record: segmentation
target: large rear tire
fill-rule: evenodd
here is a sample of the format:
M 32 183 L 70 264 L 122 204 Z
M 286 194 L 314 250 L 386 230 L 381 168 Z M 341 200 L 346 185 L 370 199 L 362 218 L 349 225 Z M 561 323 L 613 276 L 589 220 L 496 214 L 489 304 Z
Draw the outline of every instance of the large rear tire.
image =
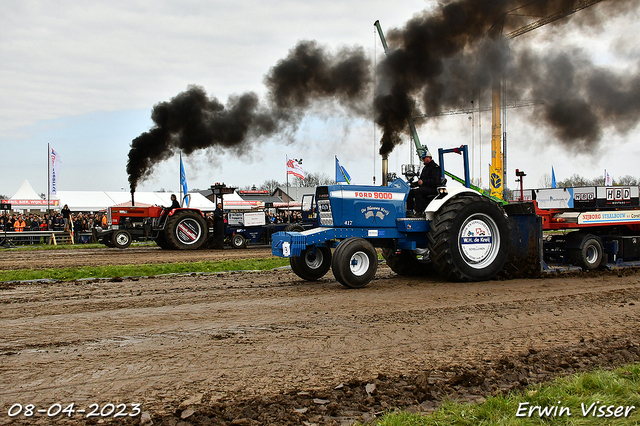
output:
M 428 236 L 432 262 L 435 268 L 443 278 L 452 281 L 480 281 L 492 279 L 501 271 L 506 261 L 509 249 L 509 223 L 502 208 L 488 198 L 478 195 L 455 197 L 446 203 L 435 214 Z
M 324 276 L 329 270 L 331 268 L 332 258 L 331 249 L 324 247 L 316 247 L 314 252 L 313 247 L 308 247 L 304 250 L 303 250 L 300 256 L 292 257 L 290 259 L 290 264 L 294 273 L 301 278 L 308 281 L 316 281 Z
M 168 246 L 173 249 L 186 250 L 194 250 L 200 248 L 206 239 L 207 231 L 205 219 L 198 213 L 191 211 L 179 211 L 168 219 L 166 223 L 164 235 Z
M 160 232 L 159 232 L 157 236 L 153 239 L 159 247 L 163 249 L 171 249 L 171 248 L 167 242 L 164 233 Z
M 365 286 L 374 278 L 378 264 L 377 253 L 374 246 L 368 241 L 362 238 L 353 237 L 346 239 L 339 244 L 334 253 L 332 264 L 332 268 L 334 275 L 339 282 L 346 287 L 351 288 L 361 288 Z
M 428 276 L 435 273 L 434 267 L 430 257 L 429 249 L 405 250 L 398 251 L 390 248 L 382 248 L 382 254 L 386 261 L 388 266 L 397 274 L 403 276 Z

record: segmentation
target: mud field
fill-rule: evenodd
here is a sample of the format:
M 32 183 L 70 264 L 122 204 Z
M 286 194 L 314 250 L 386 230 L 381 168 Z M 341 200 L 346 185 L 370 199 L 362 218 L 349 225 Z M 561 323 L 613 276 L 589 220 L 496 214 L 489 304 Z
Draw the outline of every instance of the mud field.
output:
M 381 264 L 375 279 L 365 289 L 346 290 L 329 274 L 317 283 L 302 282 L 289 270 L 263 272 L 54 283 L 0 284 L 0 424 L 69 424 L 240 425 L 348 425 L 357 420 L 370 421 L 393 406 L 429 413 L 446 397 L 481 402 L 487 395 L 550 379 L 559 375 L 638 360 L 640 352 L 640 274 L 633 270 L 475 283 L 448 283 L 435 278 L 400 278 Z M 130 250 L 100 249 L 74 253 L 38 252 L 2 252 L 2 268 L 48 264 L 81 262 L 146 263 L 167 254 L 177 261 L 187 260 L 194 253 L 161 251 L 147 248 Z M 197 256 L 265 256 L 269 249 L 194 252 Z M 73 404 L 76 411 L 69 417 L 46 415 Z M 10 408 L 17 412 L 17 403 L 23 407 L 21 414 L 9 418 Z M 24 417 L 27 404 L 33 404 L 34 416 Z
M 130 247 L 124 250 L 113 248 L 97 248 L 42 251 L 34 251 L 8 250 L 0 252 L 0 270 L 17 269 L 40 269 L 87 266 L 140 264 L 170 263 L 253 258 L 263 258 L 271 256 L 271 250 L 269 246 L 251 246 L 247 249 L 237 250 L 230 249 L 222 250 L 187 250 L 183 251 L 165 250 L 154 245 L 147 247 Z

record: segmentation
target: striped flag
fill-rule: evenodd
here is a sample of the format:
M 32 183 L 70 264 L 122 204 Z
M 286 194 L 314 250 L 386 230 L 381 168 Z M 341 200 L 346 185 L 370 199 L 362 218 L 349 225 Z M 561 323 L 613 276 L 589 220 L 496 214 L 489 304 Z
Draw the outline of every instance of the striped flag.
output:
M 291 174 L 299 178 L 304 180 L 306 175 L 301 165 L 294 159 L 289 159 L 287 155 L 286 157 L 287 175 Z

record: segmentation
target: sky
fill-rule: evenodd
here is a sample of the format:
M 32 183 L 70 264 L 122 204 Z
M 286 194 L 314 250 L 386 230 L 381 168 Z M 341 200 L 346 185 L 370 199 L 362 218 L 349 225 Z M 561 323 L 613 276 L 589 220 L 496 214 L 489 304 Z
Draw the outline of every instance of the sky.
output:
M 361 46 L 375 65 L 384 55 L 373 24 L 378 19 L 385 31 L 402 26 L 417 13 L 434 9 L 434 1 L 416 0 L 399 1 L 363 0 L 321 1 L 317 0 L 235 1 L 133 0 L 108 2 L 13 0 L 5 1 L 0 21 L 0 141 L 5 160 L 0 173 L 0 195 L 12 196 L 26 179 L 39 194 L 47 192 L 47 144 L 56 150 L 62 159 L 58 188 L 62 190 L 128 190 L 127 159 L 132 140 L 152 128 L 151 111 L 155 104 L 168 100 L 195 84 L 224 103 L 233 95 L 250 91 L 265 94 L 264 75 L 301 40 L 314 40 L 331 51 L 347 46 Z M 206 189 L 218 182 L 241 187 L 272 180 L 286 181 L 285 156 L 301 159 L 305 171 L 334 176 L 335 155 L 357 184 L 381 183 L 381 164 L 378 153 L 380 132 L 369 119 L 349 117 L 339 108 L 319 107 L 309 112 L 292 135 L 248 142 L 241 152 L 209 149 L 183 157 L 189 188 Z M 637 165 L 640 154 L 640 131 L 635 127 L 622 133 L 610 128 L 596 150 L 585 152 L 558 144 L 553 133 L 534 122 L 531 107 L 508 110 L 507 186 L 515 189 L 515 168 L 526 171 L 525 187 L 537 188 L 553 166 L 558 181 L 577 174 L 590 178 L 603 175 L 605 168 L 614 178 L 626 175 L 640 176 Z M 635 46 L 640 38 L 637 12 L 618 16 L 594 28 L 582 24 L 610 2 L 603 2 L 573 16 L 562 30 L 559 25 L 544 27 L 513 40 L 512 49 L 525 42 L 541 50 L 572 49 L 589 55 L 601 67 L 635 73 L 640 53 Z M 490 157 L 490 113 L 482 113 L 482 121 L 464 114 L 417 121 L 421 141 L 432 151 L 473 143 L 473 175 L 487 186 Z M 175 156 L 155 166 L 149 178 L 138 185 L 138 191 L 179 191 L 179 156 Z M 390 155 L 390 171 L 400 174 L 400 165 L 416 160 L 407 137 Z M 461 158 L 446 157 L 446 168 L 462 175 Z

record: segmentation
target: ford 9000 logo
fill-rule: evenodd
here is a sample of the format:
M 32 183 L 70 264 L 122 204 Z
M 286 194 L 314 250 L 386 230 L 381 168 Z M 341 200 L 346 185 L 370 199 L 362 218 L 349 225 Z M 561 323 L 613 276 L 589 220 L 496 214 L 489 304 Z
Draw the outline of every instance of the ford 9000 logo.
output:
M 390 212 L 382 207 L 376 206 L 369 206 L 360 210 L 363 215 L 364 215 L 365 219 L 372 219 L 372 223 L 376 223 L 378 219 L 383 220 L 388 216 Z

